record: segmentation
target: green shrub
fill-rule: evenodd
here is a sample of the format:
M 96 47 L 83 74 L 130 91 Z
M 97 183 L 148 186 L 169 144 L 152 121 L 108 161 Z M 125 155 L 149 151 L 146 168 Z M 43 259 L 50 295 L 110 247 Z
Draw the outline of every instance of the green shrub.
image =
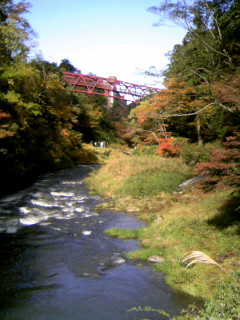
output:
M 211 151 L 219 145 L 218 141 L 214 143 L 209 143 L 201 146 L 195 143 L 190 143 L 189 144 L 188 139 L 182 138 L 177 138 L 173 141 L 179 146 L 180 150 L 180 155 L 184 160 L 186 164 L 191 165 L 195 165 L 196 163 L 209 161 L 211 153 Z
M 153 145 L 149 146 L 144 146 L 138 149 L 135 149 L 132 154 L 134 155 L 132 156 L 144 156 L 142 155 L 152 156 L 157 154 L 158 145 Z
M 176 319 L 188 319 L 207 320 L 211 319 L 215 320 L 219 319 L 224 320 L 240 320 L 240 308 L 239 301 L 240 291 L 240 287 L 234 284 L 230 284 L 229 282 L 224 282 L 219 285 L 219 287 L 214 299 L 209 300 L 205 301 L 204 306 L 201 310 L 194 308 L 191 310 L 184 311 L 185 316 Z M 234 276 L 236 277 L 240 275 L 240 272 Z
M 224 320 L 226 319 L 236 320 L 240 318 L 240 308 L 239 301 L 240 291 L 240 287 L 235 285 L 231 285 L 228 283 L 223 283 L 220 287 L 215 299 L 210 301 L 206 302 L 204 311 L 201 312 L 199 319 L 206 320 L 210 318 L 220 319 Z

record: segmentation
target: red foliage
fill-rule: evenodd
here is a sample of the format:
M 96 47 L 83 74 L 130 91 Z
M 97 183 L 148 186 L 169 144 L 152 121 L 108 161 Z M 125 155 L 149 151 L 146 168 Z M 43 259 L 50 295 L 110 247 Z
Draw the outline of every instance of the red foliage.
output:
M 226 138 L 227 142 L 223 143 L 224 146 L 230 148 L 240 148 L 240 133 L 238 132 L 233 132 L 234 136 L 231 136 Z
M 4 121 L 4 119 L 9 119 L 10 117 L 10 115 L 6 113 L 1 110 L 0 111 L 0 120 L 2 123 L 0 125 L 0 139 L 6 138 L 15 135 L 15 132 L 10 130 L 9 129 L 10 125 L 7 123 L 10 121 Z
M 239 185 L 239 165 L 240 153 L 239 149 L 240 145 L 240 133 L 234 133 L 234 136 L 228 137 L 227 142 L 223 143 L 224 148 L 219 148 L 213 149 L 209 162 L 201 163 L 197 164 L 195 170 L 198 174 L 203 175 L 208 175 L 207 179 L 204 181 L 203 188 L 209 190 L 215 188 L 219 189 L 223 189 L 227 186 L 234 186 Z
M 230 75 L 225 75 L 226 79 L 227 80 L 222 80 L 219 82 L 215 82 L 213 85 L 212 90 L 216 100 L 223 104 L 227 105 L 233 112 L 239 111 L 238 110 L 240 102 L 240 75 L 238 74 L 232 74 Z
M 179 146 L 175 144 L 174 144 L 172 136 L 171 138 L 160 138 L 159 141 L 159 146 L 157 152 L 160 154 L 165 156 L 166 157 L 174 157 L 179 155 L 180 151 Z
M 0 112 L 0 120 L 7 118 L 10 118 L 10 115 L 2 112 Z M 0 111 L 1 111 L 1 110 L 0 109 Z

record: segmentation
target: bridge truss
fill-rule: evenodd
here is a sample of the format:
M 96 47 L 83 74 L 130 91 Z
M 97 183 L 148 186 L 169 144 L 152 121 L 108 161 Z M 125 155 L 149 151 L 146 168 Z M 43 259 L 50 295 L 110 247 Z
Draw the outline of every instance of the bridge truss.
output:
M 147 86 L 130 83 L 123 81 L 119 80 L 115 77 L 106 78 L 90 75 L 79 74 L 64 72 L 64 77 L 67 82 L 71 85 L 74 91 L 86 94 L 91 94 L 108 97 L 108 98 L 132 101 L 140 99 L 151 94 L 157 93 L 161 90 L 158 88 L 154 88 Z

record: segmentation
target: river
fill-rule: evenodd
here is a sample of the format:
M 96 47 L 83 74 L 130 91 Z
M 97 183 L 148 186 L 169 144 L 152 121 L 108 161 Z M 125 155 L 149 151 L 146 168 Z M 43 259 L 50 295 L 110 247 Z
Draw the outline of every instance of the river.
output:
M 104 230 L 115 227 L 134 228 L 140 227 L 144 224 L 133 216 L 123 213 L 115 213 L 108 211 L 98 213 L 94 210 L 97 204 L 103 201 L 99 196 L 90 194 L 82 179 L 93 170 L 95 166 L 78 166 L 74 168 L 64 170 L 43 176 L 31 186 L 19 192 L 0 199 L 0 284 L 0 320 L 90 320 L 167 319 L 157 313 L 133 312 L 127 312 L 131 308 L 139 306 L 150 306 L 154 308 L 163 309 L 172 315 L 176 315 L 192 301 L 189 297 L 175 293 L 165 284 L 163 274 L 153 271 L 150 263 L 138 263 L 124 258 L 124 252 L 139 249 L 137 241 L 131 240 L 123 241 L 104 234 Z

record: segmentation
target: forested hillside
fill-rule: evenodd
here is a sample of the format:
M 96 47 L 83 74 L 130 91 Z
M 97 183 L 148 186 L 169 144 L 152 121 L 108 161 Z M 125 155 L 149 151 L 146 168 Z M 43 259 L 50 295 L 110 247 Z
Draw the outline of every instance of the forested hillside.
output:
M 170 62 L 162 74 L 165 80 L 165 88 L 158 94 L 146 99 L 131 111 L 128 132 L 122 137 L 136 146 L 140 149 L 145 146 L 156 146 L 158 154 L 168 157 L 182 156 L 187 164 L 196 165 L 195 169 L 196 173 L 209 176 L 209 188 L 216 187 L 222 188 L 239 183 L 239 154 L 240 138 L 239 132 L 240 120 L 240 17 L 240 3 L 236 0 L 229 1 L 214 0 L 210 1 L 179 2 L 165 1 L 159 6 L 150 7 L 149 11 L 159 16 L 159 22 L 155 25 L 160 27 L 165 21 L 170 21 L 186 29 L 187 33 L 181 44 L 176 45 L 169 54 Z
M 66 58 L 58 65 L 39 58 L 29 59 L 29 53 L 34 43 L 34 32 L 23 16 L 32 6 L 20 0 L 17 4 L 11 0 L 3 0 L 0 5 L 0 123 L 0 159 L 2 188 L 1 194 L 22 186 L 41 173 L 70 166 L 79 163 L 90 163 L 95 161 L 94 155 L 83 147 L 82 143 L 99 140 L 111 140 L 114 136 L 105 107 L 107 101 L 104 97 L 77 95 L 68 88 L 62 76 L 63 71 L 73 72 L 78 71 Z
M 170 53 L 170 63 L 163 72 L 165 80 L 165 89 L 159 94 L 139 105 L 132 113 L 132 133 L 136 142 L 158 141 L 162 138 L 177 137 L 187 137 L 192 143 L 197 141 L 200 145 L 209 141 L 219 140 L 223 141 L 228 136 L 239 130 L 240 116 L 240 81 L 239 77 L 240 69 L 240 5 L 238 0 L 227 1 L 213 0 L 211 1 L 196 1 L 191 5 L 184 1 L 177 2 L 167 1 L 160 6 L 152 7 L 148 10 L 160 16 L 158 26 L 169 20 L 186 29 L 187 33 L 181 44 L 176 45 Z

